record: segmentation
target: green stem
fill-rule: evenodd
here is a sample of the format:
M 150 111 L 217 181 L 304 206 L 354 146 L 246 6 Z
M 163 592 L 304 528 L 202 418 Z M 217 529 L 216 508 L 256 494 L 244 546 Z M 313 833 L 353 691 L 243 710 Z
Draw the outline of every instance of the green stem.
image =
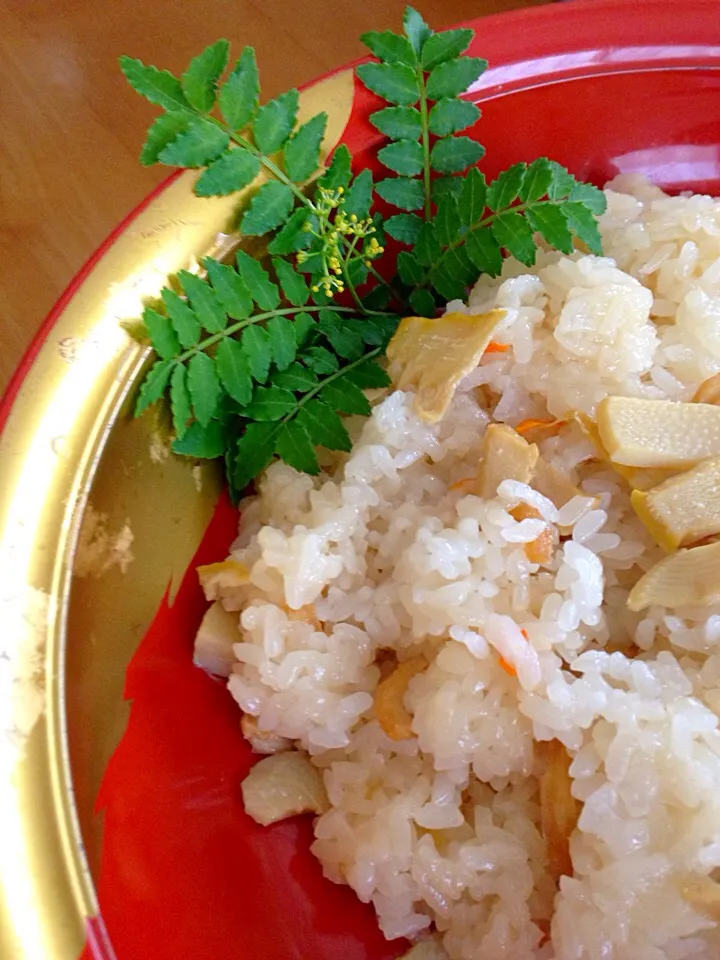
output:
M 357 306 L 361 311 L 365 312 L 365 308 L 357 293 L 356 289 L 350 277 L 349 264 L 356 247 L 357 243 L 360 238 L 356 235 L 350 243 L 348 249 L 347 254 L 344 259 L 342 265 L 343 274 L 345 281 L 353 299 Z
M 292 419 L 305 404 L 315 396 L 331 382 L 347 374 L 347 372 L 362 364 L 378 356 L 382 353 L 382 348 L 378 347 L 354 361 L 339 369 L 327 377 L 300 398 L 293 410 L 282 419 L 281 423 L 285 423 Z
M 255 315 L 224 328 L 221 332 L 206 338 L 174 359 L 176 363 L 183 363 L 196 353 L 203 352 L 222 340 L 255 323 L 278 316 L 294 315 L 302 312 L 309 313 L 316 313 L 326 309 L 331 309 L 336 312 L 356 314 L 357 310 L 353 307 L 345 307 L 333 305 L 315 306 L 307 305 L 302 307 L 282 308 Z M 395 314 L 381 311 L 370 311 L 363 307 L 363 311 L 366 315 L 383 316 L 395 316 Z
M 431 205 L 430 151 L 429 140 L 428 108 L 424 73 L 422 67 L 418 64 L 416 71 L 420 93 L 420 107 L 422 134 L 422 143 L 425 199 L 424 216 L 426 221 L 431 219 L 432 210 Z

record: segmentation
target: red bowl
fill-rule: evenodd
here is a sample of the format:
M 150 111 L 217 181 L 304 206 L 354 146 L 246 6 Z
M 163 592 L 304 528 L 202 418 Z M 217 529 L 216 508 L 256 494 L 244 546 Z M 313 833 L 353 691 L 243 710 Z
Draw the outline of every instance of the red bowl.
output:
M 222 558 L 236 530 L 236 514 L 223 499 L 173 604 L 164 602 L 128 667 L 124 694 L 131 702 L 128 727 L 106 770 L 96 809 L 104 816 L 103 848 L 97 886 L 102 917 L 91 920 L 84 958 L 130 960 L 335 960 L 389 960 L 407 950 L 405 942 L 385 943 L 371 911 L 348 890 L 326 881 L 309 850 L 313 823 L 303 817 L 261 829 L 243 812 L 238 786 L 254 759 L 240 734 L 239 711 L 223 686 L 191 665 L 192 638 L 205 606 L 191 569 L 197 564 Z M 470 22 L 477 35 L 470 53 L 486 57 L 492 65 L 468 96 L 482 106 L 483 116 L 473 134 L 488 148 L 483 168 L 489 176 L 511 163 L 544 155 L 565 164 L 575 175 L 601 184 L 619 172 L 642 172 L 667 190 L 717 190 L 720 182 L 720 13 L 717 0 L 579 0 Z M 377 100 L 356 82 L 351 115 L 343 136 L 360 166 L 376 167 L 377 133 L 366 120 Z M 1 425 L 34 355 L 64 307 L 63 299 L 50 316 L 0 410 Z M 73 292 L 82 284 L 89 265 L 73 284 Z M 116 232 L 99 255 L 118 238 Z

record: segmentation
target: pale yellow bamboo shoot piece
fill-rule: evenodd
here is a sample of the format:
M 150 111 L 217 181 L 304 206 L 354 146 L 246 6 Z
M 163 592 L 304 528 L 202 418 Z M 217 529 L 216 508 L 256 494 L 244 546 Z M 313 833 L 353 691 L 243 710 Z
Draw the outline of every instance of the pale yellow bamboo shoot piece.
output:
M 709 457 L 720 455 L 720 407 L 708 404 L 650 400 L 624 397 L 608 397 L 598 405 L 597 424 L 602 445 L 613 462 L 632 467 L 655 467 L 667 469 L 681 469 L 688 468 Z
M 631 497 L 632 504 L 638 515 L 651 534 L 662 547 L 670 552 L 680 547 L 695 543 L 707 537 L 720 533 L 720 456 L 702 462 L 692 469 L 677 475 L 646 492 L 634 491 Z
M 629 594 L 627 605 L 631 611 L 637 612 L 654 605 L 672 608 L 687 606 L 706 606 L 720 602 L 720 542 L 680 550 L 665 558 L 644 574 Z
M 526 441 L 510 427 L 504 424 L 495 423 L 488 426 L 483 442 L 482 455 L 477 478 L 476 491 L 478 495 L 486 499 L 496 496 L 498 486 L 503 481 L 509 479 L 531 484 L 539 454 L 537 446 Z
M 442 419 L 450 404 L 459 382 L 477 366 L 491 339 L 496 327 L 505 315 L 505 310 L 495 309 L 485 314 L 475 315 L 453 312 L 438 318 L 408 317 L 402 320 L 387 348 L 390 375 L 396 389 L 415 391 L 415 408 L 420 417 L 428 423 L 435 423 Z

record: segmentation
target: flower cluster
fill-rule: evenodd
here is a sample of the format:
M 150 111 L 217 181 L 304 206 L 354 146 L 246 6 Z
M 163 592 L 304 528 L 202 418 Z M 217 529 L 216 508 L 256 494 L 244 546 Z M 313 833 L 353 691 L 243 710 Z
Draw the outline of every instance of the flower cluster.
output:
M 377 230 L 371 218 L 359 219 L 356 214 L 347 214 L 343 207 L 345 192 L 342 186 L 335 189 L 319 187 L 314 203 L 316 226 L 309 220 L 304 227 L 316 240 L 311 250 L 298 252 L 296 256 L 298 265 L 304 263 L 312 256 L 320 253 L 322 264 L 322 274 L 313 287 L 314 293 L 322 289 L 328 298 L 335 292 L 342 293 L 345 288 L 344 276 L 349 262 L 354 259 L 362 258 L 366 266 L 370 265 L 371 260 L 383 253 L 384 249 L 373 235 Z M 357 245 L 364 241 L 359 250 Z

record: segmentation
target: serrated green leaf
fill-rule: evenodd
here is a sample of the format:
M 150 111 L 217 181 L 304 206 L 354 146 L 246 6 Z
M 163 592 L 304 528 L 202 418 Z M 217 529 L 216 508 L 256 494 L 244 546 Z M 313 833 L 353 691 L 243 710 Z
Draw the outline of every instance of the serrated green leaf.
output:
M 408 286 L 415 286 L 421 283 L 424 278 L 425 271 L 415 256 L 406 250 L 399 253 L 397 260 L 397 268 L 401 281 Z
M 573 187 L 569 196 L 570 201 L 584 205 L 592 214 L 601 215 L 606 211 L 607 205 L 606 197 L 603 191 L 590 183 L 578 182 Z
M 227 324 L 228 319 L 225 311 L 217 296 L 208 284 L 198 276 L 182 269 L 178 272 L 177 277 L 189 301 L 203 328 L 212 333 L 217 333 L 223 330 Z
M 445 262 L 433 272 L 432 279 L 432 284 L 444 300 L 448 301 L 459 299 L 464 299 L 466 291 L 465 285 L 454 276 Z
M 416 54 L 408 39 L 387 30 L 382 32 L 372 31 L 362 34 L 360 40 L 369 48 L 373 55 L 383 62 L 390 63 L 399 62 L 413 66 L 416 62 Z
M 321 143 L 325 133 L 328 117 L 323 111 L 298 128 L 285 145 L 283 154 L 286 171 L 290 179 L 297 183 L 305 181 L 318 169 Z
M 498 212 L 507 208 L 518 198 L 523 182 L 527 166 L 523 163 L 517 163 L 500 173 L 496 179 L 490 183 L 487 189 L 486 202 L 488 207 L 494 212 Z
M 151 405 L 161 398 L 167 386 L 174 365 L 172 361 L 160 360 L 153 364 L 142 382 L 137 399 L 134 413 L 135 417 L 139 416 Z
M 440 64 L 432 70 L 427 82 L 426 89 L 428 98 L 433 100 L 454 97 L 465 92 L 479 77 L 487 68 L 487 61 L 483 59 L 470 57 L 460 57 Z
M 458 201 L 462 193 L 463 183 L 464 178 L 456 176 L 444 176 L 433 179 L 431 185 L 431 197 L 434 203 L 438 205 L 447 197 L 452 196 Z
M 267 272 L 258 261 L 243 251 L 237 251 L 236 260 L 238 272 L 248 288 L 252 297 L 259 308 L 267 311 L 276 309 L 281 301 L 277 285 L 271 282 Z
M 481 111 L 477 106 L 469 101 L 452 98 L 443 98 L 433 105 L 428 118 L 430 132 L 436 136 L 444 137 L 472 126 L 481 117 Z
M 172 359 L 180 353 L 180 345 L 175 331 L 169 319 L 150 307 L 145 307 L 143 314 L 143 321 L 147 330 L 152 345 L 156 353 L 163 359 Z
M 420 111 L 413 107 L 396 106 L 382 109 L 371 114 L 369 118 L 371 123 L 382 133 L 392 140 L 411 139 L 419 139 L 422 133 L 422 124 Z
M 195 184 L 194 189 L 195 194 L 200 197 L 225 196 L 240 190 L 253 182 L 260 170 L 260 161 L 253 155 L 242 148 L 231 148 L 214 161 L 210 165 L 200 176 Z
M 221 393 L 221 389 L 214 360 L 204 353 L 196 353 L 190 358 L 187 369 L 187 385 L 192 403 L 194 416 L 203 426 L 207 426 L 215 413 Z
M 392 143 L 378 151 L 378 158 L 382 164 L 397 173 L 406 176 L 415 176 L 423 171 L 423 151 L 419 142 L 413 140 L 403 139 Z
M 229 126 L 234 130 L 241 130 L 253 119 L 259 102 L 259 80 L 254 48 L 246 46 L 231 73 L 219 91 L 219 105 L 223 116 Z
M 533 203 L 546 195 L 553 179 L 553 173 L 549 161 L 545 158 L 538 158 L 529 165 L 523 179 L 519 194 L 523 203 Z
M 253 123 L 253 135 L 258 149 L 265 154 L 272 154 L 281 148 L 287 140 L 295 124 L 299 100 L 298 90 L 293 89 L 270 101 L 259 109 Z
M 465 250 L 472 264 L 481 272 L 493 277 L 498 276 L 501 272 L 503 260 L 500 246 L 489 226 L 484 228 L 475 230 L 467 236 L 465 243 Z
M 140 157 L 141 164 L 147 166 L 157 163 L 161 152 L 181 134 L 187 130 L 190 121 L 188 116 L 165 113 L 158 117 L 149 128 Z
M 487 185 L 484 175 L 476 168 L 472 168 L 463 179 L 463 187 L 458 207 L 462 222 L 467 226 L 471 226 L 481 219 L 486 207 Z
M 171 448 L 174 453 L 198 459 L 214 459 L 224 455 L 226 448 L 226 439 L 224 426 L 217 420 L 211 420 L 206 426 L 196 421 L 188 427 L 183 436 L 175 439 L 172 443 Z
M 363 169 L 354 179 L 344 198 L 343 208 L 348 216 L 354 214 L 360 219 L 368 218 L 372 200 L 372 175 L 369 169 Z
M 427 72 L 442 63 L 460 56 L 467 48 L 473 39 L 474 33 L 471 29 L 462 28 L 435 33 L 428 38 L 423 48 L 421 61 L 424 68 Z
M 345 359 L 354 360 L 361 356 L 363 352 L 363 342 L 353 322 L 342 319 L 336 312 L 329 310 L 322 310 L 319 315 L 318 328 L 326 336 L 336 353 Z
M 351 165 L 352 157 L 349 150 L 345 144 L 339 144 L 334 151 L 328 168 L 319 180 L 319 185 L 327 189 L 336 189 L 340 186 L 347 190 L 351 177 Z
M 384 310 L 390 302 L 391 297 L 391 293 L 387 286 L 379 284 L 367 293 L 362 299 L 363 305 L 370 310 Z
M 431 318 L 435 317 L 436 309 L 435 301 L 431 292 L 426 289 L 421 289 L 412 292 L 410 296 L 410 304 L 416 315 Z
M 258 325 L 258 323 L 244 328 L 241 338 L 242 348 L 247 360 L 252 377 L 260 383 L 264 383 L 267 379 L 272 359 L 272 351 L 269 335 L 266 330 Z
M 147 66 L 138 59 L 131 58 L 127 56 L 120 56 L 119 61 L 121 69 L 133 89 L 150 102 L 159 106 L 170 112 L 188 112 L 190 108 L 179 80 L 167 70 L 160 70 L 153 66 Z
M 566 254 L 573 252 L 573 241 L 566 217 L 561 208 L 550 203 L 546 202 L 529 207 L 526 213 L 526 217 L 532 228 L 541 234 L 550 246 Z
M 191 105 L 203 113 L 208 113 L 214 105 L 216 97 L 217 83 L 227 64 L 230 43 L 226 39 L 221 39 L 207 47 L 199 55 L 192 59 L 189 66 L 181 78 L 181 85 L 186 98 Z
M 268 246 L 268 252 L 273 255 L 287 255 L 309 247 L 312 241 L 312 237 L 305 229 L 305 222 L 313 222 L 314 218 L 306 207 L 298 207 L 273 239 Z
M 365 284 L 369 274 L 369 270 L 362 260 L 356 259 L 350 261 L 347 265 L 347 275 L 352 286 L 357 289 Z
M 293 209 L 294 199 L 290 186 L 277 180 L 272 180 L 261 185 L 251 200 L 250 205 L 242 217 L 240 224 L 240 231 L 247 236 L 261 236 L 283 224 L 287 221 Z
M 401 105 L 411 105 L 417 102 L 420 96 L 417 76 L 413 68 L 405 64 L 399 63 L 363 63 L 356 68 L 356 73 L 366 87 L 390 103 Z
M 341 419 L 331 406 L 317 399 L 312 399 L 298 411 L 297 421 L 303 425 L 313 443 L 331 450 L 338 450 L 349 452 L 352 448 L 352 441 Z
M 297 351 L 297 344 L 295 326 L 289 318 L 284 316 L 276 316 L 269 320 L 266 328 L 269 335 L 273 361 L 279 371 L 284 371 L 292 364 L 295 359 Z
M 281 419 L 292 411 L 296 405 L 295 396 L 289 391 L 273 385 L 266 387 L 256 387 L 251 403 L 246 406 L 245 413 L 248 418 L 260 421 L 276 421 Z
M 345 378 L 349 380 L 361 389 L 372 389 L 388 387 L 392 382 L 386 371 L 382 369 L 375 360 L 368 360 L 347 371 Z
M 448 250 L 445 259 L 445 264 L 450 273 L 459 281 L 468 286 L 474 282 L 476 278 L 476 272 L 465 250 L 464 246 L 458 246 Z
M 234 461 L 233 479 L 237 489 L 242 490 L 265 470 L 272 460 L 275 452 L 275 441 L 279 428 L 276 423 L 251 423 L 247 425 L 237 444 Z
M 420 56 L 426 41 L 431 36 L 433 32 L 423 18 L 419 12 L 410 6 L 407 6 L 404 13 L 403 24 L 405 34 L 408 38 L 416 54 Z
M 423 223 L 423 219 L 413 213 L 403 213 L 390 217 L 384 224 L 386 232 L 395 239 L 405 244 L 413 245 L 416 241 Z
M 338 377 L 325 385 L 320 392 L 320 398 L 331 406 L 334 410 L 349 414 L 369 415 L 371 410 L 370 404 L 362 390 L 356 384 L 344 377 Z
M 287 300 L 294 305 L 298 306 L 302 306 L 306 304 L 309 298 L 310 292 L 307 284 L 301 275 L 297 273 L 289 262 L 278 258 L 273 258 L 272 262 L 279 280 L 284 294 Z
M 384 347 L 395 333 L 400 320 L 400 316 L 392 314 L 393 315 L 365 317 L 358 325 L 358 331 L 362 339 L 367 345 Z
M 168 165 L 189 168 L 196 168 L 209 163 L 217 158 L 227 148 L 229 141 L 228 135 L 216 125 L 206 120 L 199 119 L 191 123 L 186 132 L 182 133 L 159 152 L 158 157 L 160 162 Z
M 439 258 L 442 252 L 442 248 L 435 234 L 431 223 L 424 223 L 417 238 L 413 252 L 415 256 L 422 265 L 429 267 L 433 265 Z
M 430 155 L 430 163 L 432 168 L 438 172 L 447 174 L 459 172 L 476 163 L 481 159 L 485 152 L 484 147 L 475 141 L 465 136 L 455 136 L 437 140 L 433 146 Z
M 436 237 L 441 245 L 445 247 L 451 245 L 460 238 L 462 226 L 459 210 L 458 202 L 453 196 L 449 195 L 438 204 L 438 210 L 432 222 Z
M 318 380 L 317 375 L 311 370 L 302 366 L 299 362 L 294 362 L 284 371 L 277 373 L 274 377 L 274 383 L 279 387 L 296 392 L 305 392 L 311 389 L 317 384 Z
M 204 258 L 202 262 L 207 272 L 214 291 L 223 309 L 228 316 L 237 320 L 243 320 L 250 316 L 253 308 L 253 302 L 248 288 L 244 281 L 234 269 L 228 265 L 222 264 L 212 258 Z
M 526 266 L 531 266 L 535 263 L 536 248 L 532 228 L 522 215 L 513 211 L 509 211 L 496 217 L 491 224 L 492 231 L 500 246 L 505 248 L 509 253 Z
M 181 346 L 186 349 L 195 346 L 200 338 L 201 330 L 201 323 L 189 304 L 169 288 L 164 288 L 161 294 L 168 316 Z
M 308 340 L 311 334 L 315 330 L 316 326 L 315 321 L 311 315 L 304 312 L 295 315 L 294 323 L 296 340 L 298 348 L 302 347 Z
M 284 462 L 301 472 L 314 475 L 320 472 L 320 466 L 312 442 L 306 429 L 303 424 L 296 419 L 282 425 L 278 432 L 275 443 L 276 452 Z
M 548 191 L 548 195 L 551 200 L 559 200 L 567 197 L 575 185 L 576 181 L 566 168 L 554 161 L 548 161 L 552 172 L 552 179 Z
M 424 191 L 422 182 L 405 177 L 396 177 L 383 180 L 376 184 L 375 190 L 381 198 L 403 210 L 411 211 L 423 209 L 424 201 Z
M 253 387 L 250 371 L 249 362 L 242 345 L 237 341 L 230 338 L 225 338 L 219 343 L 216 355 L 217 374 L 227 394 L 244 407 L 252 399 Z
M 182 364 L 178 364 L 173 367 L 170 384 L 170 403 L 174 429 L 177 437 L 182 438 L 186 432 L 192 412 L 191 407 L 191 401 L 186 380 L 186 369 Z
M 330 374 L 335 372 L 338 368 L 338 362 L 336 357 L 328 350 L 321 346 L 313 346 L 305 349 L 303 359 L 307 366 L 321 376 L 325 374 Z
M 594 216 L 582 203 L 566 202 L 563 206 L 563 211 L 566 215 L 569 228 L 574 235 L 587 246 L 591 253 L 601 256 L 603 252 L 601 236 Z

